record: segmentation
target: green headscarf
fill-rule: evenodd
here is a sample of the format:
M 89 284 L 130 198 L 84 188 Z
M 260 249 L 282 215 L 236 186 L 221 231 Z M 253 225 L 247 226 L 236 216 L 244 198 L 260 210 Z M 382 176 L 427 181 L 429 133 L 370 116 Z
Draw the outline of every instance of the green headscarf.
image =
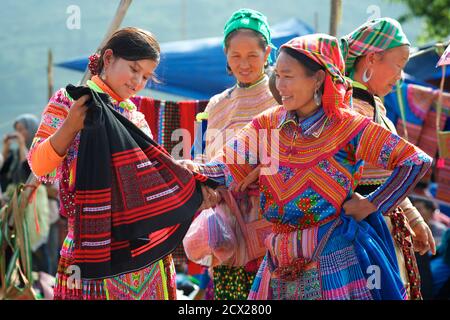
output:
M 390 18 L 378 18 L 370 21 L 364 24 L 349 34 L 341 38 L 341 49 L 346 65 L 346 75 L 353 76 L 355 66 L 355 62 L 358 57 L 363 56 L 371 52 L 381 52 L 386 50 L 404 45 L 411 45 L 397 20 Z
M 266 16 L 259 12 L 251 9 L 240 9 L 232 14 L 232 15 L 226 23 L 224 29 L 224 35 L 223 44 L 225 48 L 225 42 L 229 34 L 234 31 L 238 29 L 250 29 L 255 31 L 261 34 L 264 38 L 269 46 L 276 50 L 276 47 L 272 44 L 271 39 L 271 34 L 268 22 Z M 269 54 L 268 62 L 272 64 L 272 60 Z

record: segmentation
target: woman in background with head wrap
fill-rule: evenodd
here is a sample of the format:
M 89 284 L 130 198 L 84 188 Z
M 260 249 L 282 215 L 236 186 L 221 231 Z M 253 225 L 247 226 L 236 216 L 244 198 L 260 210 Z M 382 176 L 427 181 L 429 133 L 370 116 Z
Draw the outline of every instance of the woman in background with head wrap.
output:
M 353 82 L 353 109 L 394 133 L 396 133 L 395 125 L 386 117 L 386 110 L 381 100 L 385 95 L 389 93 L 401 78 L 403 69 L 408 61 L 410 44 L 400 25 L 396 20 L 389 18 L 381 18 L 367 22 L 349 34 L 341 38 L 341 45 L 346 67 L 346 74 Z M 420 278 L 414 253 L 414 249 L 423 254 L 430 250 L 435 253 L 435 245 L 431 232 L 418 211 L 411 203 L 407 197 L 395 210 L 385 213 L 385 219 L 390 233 L 394 241 L 395 251 L 403 282 L 411 299 L 421 299 Z M 367 195 L 374 191 L 390 177 L 391 172 L 368 164 L 364 166 L 364 171 L 360 184 L 356 190 L 360 194 Z M 412 233 L 416 235 L 411 238 Z M 411 228 L 414 233 L 410 232 Z
M 2 153 L 4 160 L 3 166 L 0 167 L 0 177 L 2 190 L 5 191 L 7 187 L 10 183 L 18 183 L 25 182 L 31 172 L 31 171 L 28 165 L 26 156 L 31 145 L 39 124 L 37 117 L 31 114 L 24 114 L 15 119 L 13 126 L 15 131 L 12 133 L 6 135 L 3 140 L 3 148 Z M 17 145 L 18 149 L 11 148 L 15 141 Z
M 207 119 L 205 151 L 204 155 L 196 155 L 196 161 L 211 160 L 235 134 L 260 113 L 276 104 L 269 90 L 266 72 L 271 62 L 270 52 L 273 47 L 271 40 L 271 34 L 267 18 L 259 12 L 249 9 L 241 9 L 233 13 L 225 25 L 223 44 L 227 62 L 227 70 L 229 74 L 236 78 L 236 85 L 212 97 L 202 116 Z M 209 247 L 208 252 L 212 251 L 213 259 L 214 295 L 215 299 L 246 299 L 258 266 L 257 261 L 248 261 L 258 257 L 249 257 L 245 247 L 248 245 L 242 236 L 237 235 L 237 246 L 235 250 L 227 250 L 227 255 L 221 255 L 217 252 L 224 248 L 212 248 L 212 242 L 221 242 L 215 238 L 219 232 L 212 232 L 210 238 L 209 243 L 204 245 Z M 226 216 L 234 224 L 233 228 L 237 234 L 241 234 L 235 218 L 238 209 L 245 222 L 253 222 L 262 218 L 258 213 L 258 195 L 257 186 L 253 186 L 246 190 L 246 186 L 235 186 L 222 191 L 223 199 L 215 208 L 216 212 Z M 206 252 L 198 252 L 199 246 L 189 246 L 189 239 L 185 239 L 185 249 L 188 256 L 197 261 L 204 258 Z M 204 139 L 200 134 L 195 139 Z M 204 219 L 203 215 L 197 219 Z M 257 241 L 256 238 L 249 241 Z
M 32 114 L 23 114 L 15 119 L 13 126 L 15 131 L 5 136 L 3 143 L 3 154 L 6 160 L 1 170 L 0 178 L 4 194 L 5 200 L 11 199 L 18 185 L 26 182 L 31 172 L 27 159 L 27 154 L 38 128 L 39 122 L 38 118 Z M 50 264 L 48 257 L 48 248 L 47 244 L 50 226 L 48 201 L 46 187 L 40 185 L 37 189 L 34 203 L 26 207 L 25 214 L 25 218 L 27 222 L 27 231 L 32 253 L 33 271 L 49 272 Z M 16 142 L 17 149 L 12 146 Z

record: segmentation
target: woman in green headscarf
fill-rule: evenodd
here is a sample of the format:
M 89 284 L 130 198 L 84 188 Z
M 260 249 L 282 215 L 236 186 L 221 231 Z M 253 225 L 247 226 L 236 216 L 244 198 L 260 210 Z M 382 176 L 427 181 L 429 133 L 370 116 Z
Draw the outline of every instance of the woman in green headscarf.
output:
M 381 99 L 390 92 L 402 76 L 402 72 L 409 58 L 410 44 L 398 21 L 390 18 L 382 18 L 369 21 L 341 39 L 341 47 L 346 66 L 346 74 L 353 82 L 353 107 L 355 111 L 370 118 L 375 122 L 395 133 L 396 129 L 392 122 L 386 117 L 386 110 Z M 435 245 L 431 232 L 418 211 L 406 197 L 396 210 L 385 214 L 386 223 L 394 241 L 395 252 L 404 284 L 409 294 L 410 299 L 421 299 L 420 279 L 414 254 L 414 250 L 419 251 L 423 256 L 429 249 L 435 254 Z M 390 177 L 390 172 L 366 164 L 360 184 L 356 191 L 364 196 L 371 193 Z
M 259 12 L 249 9 L 240 9 L 232 14 L 224 27 L 223 45 L 227 63 L 227 72 L 236 79 L 236 85 L 212 97 L 204 112 L 196 118 L 200 121 L 207 121 L 206 134 L 197 135 L 196 140 L 206 138 L 204 154 L 196 154 L 196 160 L 210 161 L 234 135 L 229 132 L 237 134 L 244 126 L 260 113 L 277 104 L 270 91 L 267 70 L 272 61 L 270 55 L 272 47 L 270 28 L 266 17 Z M 259 199 L 257 186 L 253 185 L 249 187 L 245 184 L 220 191 L 223 199 L 215 208 L 214 212 L 204 212 L 197 218 L 198 222 L 210 218 L 208 225 L 208 242 L 200 245 L 197 238 L 186 236 L 184 243 L 188 258 L 198 262 L 205 260 L 205 256 L 212 256 L 212 261 L 215 299 L 246 299 L 249 292 L 259 264 L 257 260 L 263 258 L 264 250 L 259 239 L 250 237 L 242 231 L 236 216 L 242 217 L 244 224 L 255 222 L 260 227 L 266 223 L 269 230 L 269 224 L 262 220 L 258 212 Z M 214 216 L 222 217 L 226 222 L 223 224 L 228 232 L 213 226 L 212 221 Z M 252 249 L 259 246 L 261 254 L 256 257 Z M 226 237 L 238 239 L 235 241 L 224 241 Z M 196 229 L 194 224 L 190 231 Z M 253 175 L 258 175 L 257 169 Z

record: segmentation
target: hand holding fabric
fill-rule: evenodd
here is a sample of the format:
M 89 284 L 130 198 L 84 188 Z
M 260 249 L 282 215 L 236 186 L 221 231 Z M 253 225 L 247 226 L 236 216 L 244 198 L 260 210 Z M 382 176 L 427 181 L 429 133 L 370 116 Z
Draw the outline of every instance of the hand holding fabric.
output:
M 221 198 L 220 194 L 212 188 L 208 187 L 204 185 L 201 185 L 201 188 L 203 197 L 203 201 L 199 209 L 199 211 L 200 211 L 211 208 L 215 206 L 220 202 Z
M 84 127 L 84 121 L 86 116 L 87 108 L 86 104 L 89 100 L 90 99 L 89 95 L 84 95 L 74 102 L 69 110 L 67 117 L 65 121 L 73 131 L 77 133 L 83 129 Z

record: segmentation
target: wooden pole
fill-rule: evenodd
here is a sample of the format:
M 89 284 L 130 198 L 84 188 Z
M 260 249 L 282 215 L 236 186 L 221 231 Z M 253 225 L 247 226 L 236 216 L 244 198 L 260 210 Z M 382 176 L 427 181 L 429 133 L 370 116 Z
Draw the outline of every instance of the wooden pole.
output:
M 330 30 L 329 34 L 336 37 L 337 36 L 338 26 L 340 22 L 342 5 L 342 0 L 331 0 L 330 22 Z
M 120 4 L 119 5 L 114 18 L 110 25 L 110 26 L 105 36 L 100 45 L 97 49 L 96 52 L 98 53 L 105 44 L 110 37 L 120 26 L 132 1 L 133 0 L 121 0 Z M 87 80 L 91 78 L 91 74 L 88 67 L 86 70 L 81 81 L 81 84 L 85 84 Z
M 47 70 L 48 80 L 48 99 L 49 101 L 53 94 L 53 62 L 52 51 L 53 50 L 49 49 L 48 54 L 48 66 Z

